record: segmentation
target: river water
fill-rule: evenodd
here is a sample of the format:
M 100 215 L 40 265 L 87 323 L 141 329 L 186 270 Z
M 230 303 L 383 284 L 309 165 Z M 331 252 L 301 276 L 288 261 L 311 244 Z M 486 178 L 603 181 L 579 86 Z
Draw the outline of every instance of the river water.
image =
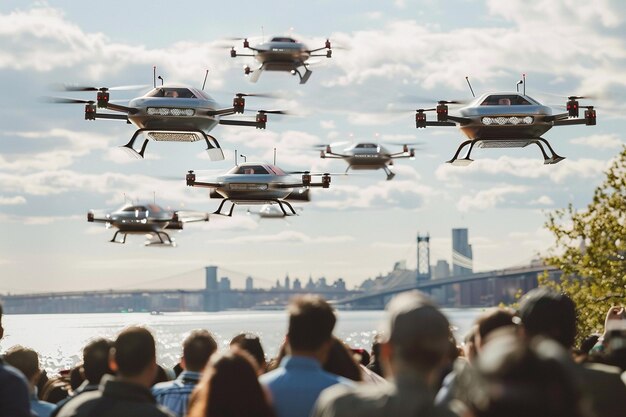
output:
M 268 359 L 276 354 L 286 331 L 287 317 L 285 311 L 229 311 L 214 313 L 195 312 L 191 313 L 168 313 L 160 315 L 152 315 L 148 313 L 76 314 L 7 315 L 2 318 L 6 334 L 0 343 L 1 352 L 16 344 L 34 349 L 39 353 L 42 366 L 51 374 L 71 367 L 80 361 L 82 347 L 91 339 L 97 337 L 113 338 L 124 328 L 131 325 L 147 326 L 153 333 L 157 343 L 157 357 L 160 364 L 171 368 L 180 359 L 182 339 L 193 329 L 207 329 L 215 336 L 219 347 L 225 348 L 232 337 L 245 330 L 259 335 Z M 339 311 L 335 334 L 353 348 L 370 349 L 373 337 L 384 323 L 385 311 Z M 457 337 L 463 336 L 482 309 L 443 309 L 454 327 Z

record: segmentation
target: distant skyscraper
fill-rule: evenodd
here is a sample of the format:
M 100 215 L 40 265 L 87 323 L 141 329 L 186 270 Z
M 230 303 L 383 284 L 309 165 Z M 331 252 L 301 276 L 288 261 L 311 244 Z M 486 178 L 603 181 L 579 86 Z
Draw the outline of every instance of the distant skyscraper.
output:
M 291 286 L 290 285 L 290 279 L 288 275 L 287 275 L 284 280 L 284 288 L 287 290 L 289 290 Z
M 452 275 L 455 276 L 473 274 L 473 258 L 471 245 L 468 242 L 468 228 L 459 228 L 457 229 L 452 229 L 452 248 L 453 252 L 452 255 L 453 264 Z
M 247 291 L 253 290 L 254 286 L 253 285 L 253 278 L 249 276 L 246 278 L 245 287 Z
M 293 283 L 293 290 L 298 291 L 302 289 L 301 280 L 300 282 L 299 278 L 296 278 Z
M 218 288 L 217 273 L 217 266 L 207 266 L 209 267 L 205 267 L 205 289 L 208 290 L 217 290 Z
M 445 260 L 438 260 L 433 270 L 433 279 L 437 279 L 446 278 L 450 276 L 450 268 L 449 263 Z
M 423 236 L 418 233 L 417 240 L 417 277 L 416 277 L 418 281 L 431 279 L 430 254 L 430 238 L 428 234 Z
M 222 277 L 219 282 L 219 290 L 226 291 L 230 290 L 231 288 L 231 283 L 229 278 L 227 277 Z

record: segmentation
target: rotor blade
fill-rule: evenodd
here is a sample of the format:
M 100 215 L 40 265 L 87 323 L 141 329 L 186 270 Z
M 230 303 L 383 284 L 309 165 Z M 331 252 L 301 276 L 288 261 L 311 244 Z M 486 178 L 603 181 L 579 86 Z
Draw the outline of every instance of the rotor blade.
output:
M 77 85 L 57 84 L 52 86 L 52 89 L 59 91 L 82 92 L 94 91 L 98 91 L 102 89 L 112 91 L 116 91 L 137 90 L 144 89 L 150 87 L 149 85 L 127 85 L 123 86 L 103 87 L 83 86 Z
M 239 96 L 248 97 L 252 97 L 271 98 L 285 98 L 275 93 L 236 93 L 235 95 Z
M 336 147 L 344 145 L 350 144 L 353 142 L 349 141 L 338 141 L 340 142 L 335 142 L 328 144 L 321 144 L 313 145 L 314 148 L 325 148 L 328 146 L 332 147 Z
M 96 102 L 92 100 L 83 100 L 70 98 L 58 97 L 44 97 L 42 101 L 50 103 L 67 104 L 92 104 Z
M 437 103 L 441 102 L 443 104 L 466 104 L 471 100 L 463 99 L 454 99 L 450 100 L 436 99 L 431 97 L 427 97 L 415 95 L 407 94 L 402 94 L 396 101 L 407 103 L 421 103 L 432 102 Z

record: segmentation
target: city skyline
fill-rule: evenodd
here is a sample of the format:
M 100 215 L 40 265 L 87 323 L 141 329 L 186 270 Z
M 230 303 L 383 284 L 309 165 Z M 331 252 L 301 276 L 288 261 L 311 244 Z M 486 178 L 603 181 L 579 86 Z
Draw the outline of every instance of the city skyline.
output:
M 263 278 L 291 276 L 342 277 L 350 289 L 360 280 L 388 272 L 396 262 L 405 260 L 407 268 L 416 269 L 417 232 L 429 233 L 431 265 L 441 258 L 452 264 L 450 228 L 469 229 L 474 272 L 525 264 L 551 246 L 552 236 L 544 227 L 547 212 L 572 204 L 577 210 L 587 206 L 608 165 L 626 142 L 623 131 L 626 108 L 621 98 L 626 92 L 626 4 L 616 0 L 599 0 L 593 8 L 581 7 L 570 0 L 548 1 L 455 0 L 447 3 L 404 0 L 369 5 L 355 0 L 310 3 L 304 15 L 296 3 L 278 0 L 262 5 L 248 1 L 211 6 L 195 1 L 174 5 L 158 1 L 148 6 L 116 0 L 88 5 L 67 0 L 26 1 L 7 0 L 0 3 L 0 69 L 3 130 L 0 134 L 0 293 L 83 290 L 119 288 L 170 279 L 173 287 L 195 279 L 184 275 L 210 265 L 247 274 Z M 419 143 L 415 159 L 395 162 L 395 179 L 386 181 L 381 171 L 334 175 L 329 189 L 313 189 L 311 201 L 289 220 L 257 220 L 239 206 L 231 219 L 213 215 L 209 221 L 173 234 L 179 247 L 166 249 L 142 247 L 143 237 L 131 236 L 125 246 L 109 243 L 111 231 L 86 222 L 89 209 L 114 209 L 127 200 L 154 201 L 167 208 L 213 212 L 218 206 L 206 193 L 185 187 L 184 176 L 192 168 L 208 178 L 231 169 L 236 151 L 251 161 L 271 162 L 277 148 L 277 165 L 286 170 L 343 173 L 346 163 L 321 159 L 314 146 L 342 141 Z M 151 143 L 145 160 L 132 160 L 119 149 L 135 131 L 123 123 L 84 120 L 83 106 L 50 104 L 41 98 L 56 94 L 50 86 L 61 83 L 102 86 L 152 84 L 153 65 L 165 80 L 201 87 L 206 69 L 210 69 L 205 91 L 226 106 L 236 92 L 276 92 L 281 99 L 247 98 L 246 107 L 290 110 L 294 116 L 269 115 L 266 131 L 222 125 L 213 132 L 226 152 L 224 162 L 210 162 L 201 143 Z M 456 167 L 445 164 L 462 139 L 455 128 L 415 129 L 415 108 L 431 106 L 439 99 L 471 99 L 465 79 L 468 75 L 477 94 L 492 91 L 513 91 L 523 72 L 528 95 L 550 105 L 563 106 L 569 94 L 592 95 L 598 112 L 597 126 L 565 127 L 545 135 L 565 161 L 544 167 L 537 149 L 476 149 L 472 166 Z M 267 72 L 253 85 L 243 75 L 244 58 L 230 59 L 230 37 L 285 35 L 304 40 L 310 46 L 323 45 L 327 37 L 337 46 L 331 59 L 321 58 L 305 86 L 288 74 Z M 111 100 L 131 99 L 142 92 L 111 91 Z M 78 93 L 76 98 L 93 99 L 93 93 Z

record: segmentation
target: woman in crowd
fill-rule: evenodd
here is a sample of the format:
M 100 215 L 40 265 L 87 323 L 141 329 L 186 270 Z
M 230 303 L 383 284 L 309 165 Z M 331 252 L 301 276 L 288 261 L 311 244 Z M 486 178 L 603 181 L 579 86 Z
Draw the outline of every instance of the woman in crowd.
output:
M 235 350 L 220 354 L 216 354 L 212 356 L 200 382 L 192 395 L 188 417 L 273 417 L 274 415 L 265 394 L 258 381 L 253 359 L 246 352 Z

